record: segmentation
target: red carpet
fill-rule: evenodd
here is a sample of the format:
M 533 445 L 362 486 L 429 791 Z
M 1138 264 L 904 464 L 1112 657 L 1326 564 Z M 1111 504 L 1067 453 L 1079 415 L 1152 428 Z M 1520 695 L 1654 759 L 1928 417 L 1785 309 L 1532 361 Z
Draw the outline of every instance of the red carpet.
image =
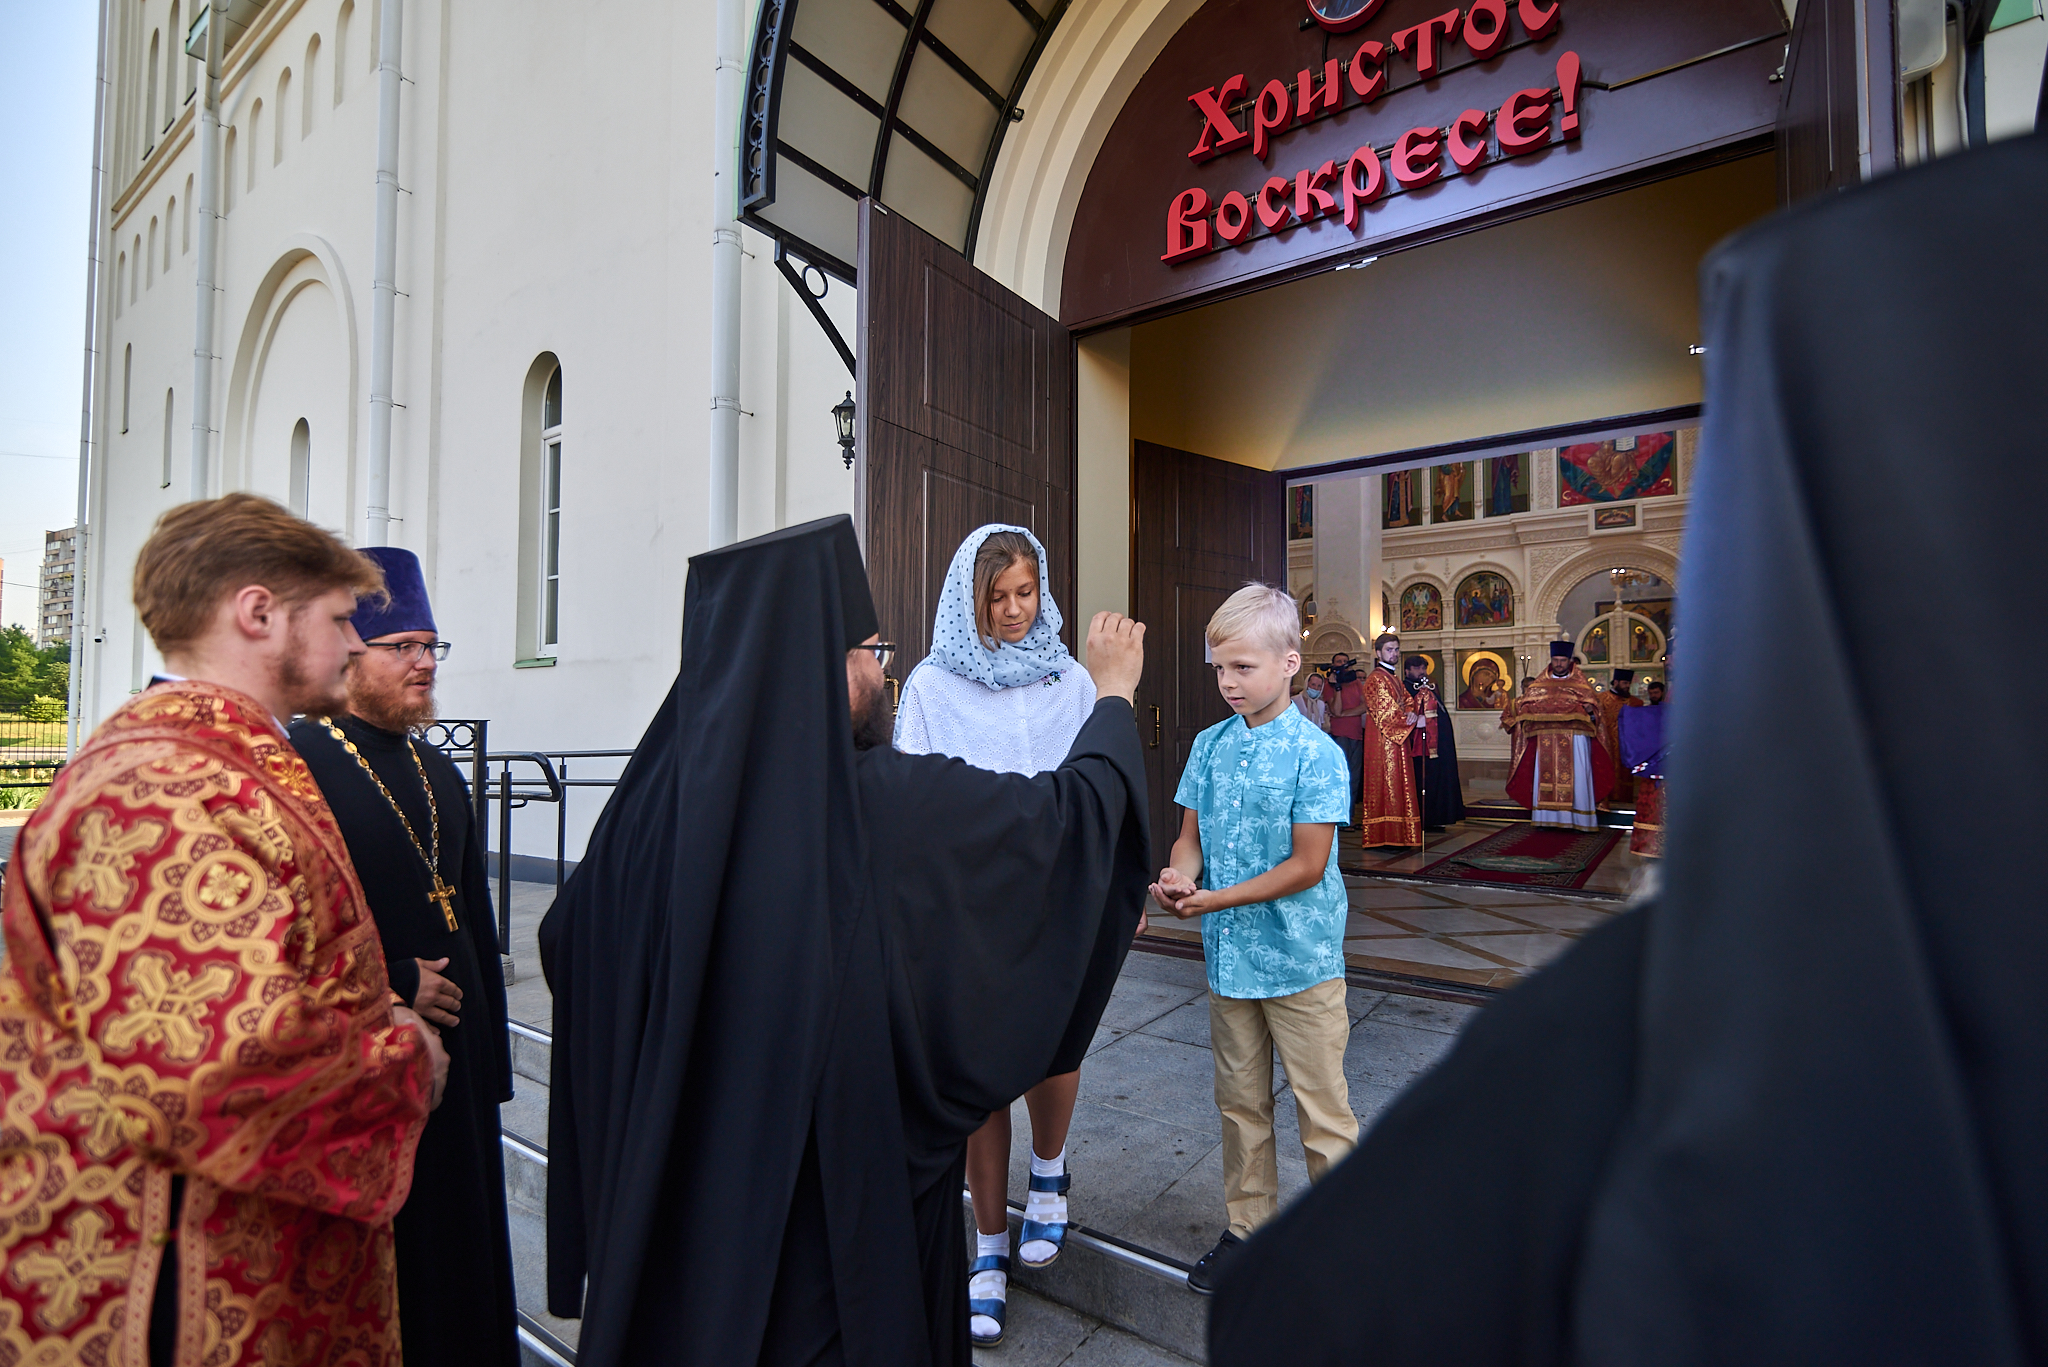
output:
M 1540 827 L 1527 823 L 1510 826 L 1420 870 L 1421 877 L 1521 886 L 1581 888 L 1620 838 L 1620 832 L 1608 829 L 1589 831 Z

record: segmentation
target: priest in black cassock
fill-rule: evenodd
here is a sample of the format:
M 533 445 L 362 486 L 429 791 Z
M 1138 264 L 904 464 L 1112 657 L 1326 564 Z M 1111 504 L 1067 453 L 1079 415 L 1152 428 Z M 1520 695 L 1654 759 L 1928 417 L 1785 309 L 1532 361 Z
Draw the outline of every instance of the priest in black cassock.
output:
M 369 649 L 349 668 L 349 714 L 297 720 L 289 733 L 334 813 L 377 925 L 393 989 L 438 1028 L 450 1058 L 447 1090 L 418 1143 L 411 1192 L 393 1223 L 400 1324 L 405 1358 L 414 1364 L 519 1364 L 516 1317 L 498 1106 L 512 1097 L 507 1007 L 482 843 L 475 833 L 469 790 L 451 760 L 413 734 L 433 717 L 436 664 L 443 654 L 417 557 L 403 548 L 363 548 L 385 572 L 389 601 L 359 600 L 353 622 Z
M 1391 1105 L 1349 1159 L 1252 1240 L 1222 1275 L 1211 1320 L 1211 1363 L 1216 1364 L 1582 1364 L 1586 1367 L 1866 1367 L 1870 1364 L 2039 1365 L 2048 1354 L 2048 1003 L 2036 968 L 2048 955 L 2037 859 L 2048 814 L 2038 705 L 2018 689 L 1931 718 L 1921 687 L 1897 665 L 1903 645 L 1934 630 L 1958 640 L 1992 638 L 2010 610 L 1998 593 L 1955 594 L 1952 585 L 2005 583 L 2037 554 L 2048 493 L 2041 358 L 2048 355 L 2048 137 L 2035 133 L 1894 174 L 1766 221 L 1721 246 L 1704 264 L 1705 416 L 1685 543 L 1688 689 L 1667 706 L 1673 746 L 1662 892 L 1653 904 L 1619 915 L 1476 1018 L 1446 1060 Z M 1751 649 L 1764 621 L 1810 623 L 1804 680 L 1825 705 L 1790 707 Z M 2002 666 L 2021 679 L 2048 675 L 2048 642 L 2006 633 Z
M 1106 613 L 1090 627 L 1087 659 L 1100 699 L 1060 769 L 1027 777 L 892 750 L 878 624 L 850 519 L 838 516 L 700 555 L 690 561 L 679 675 L 605 809 L 577 871 L 540 928 L 543 962 L 555 999 L 548 1227 L 550 1310 L 582 1318 L 581 1367 L 659 1362 L 717 1367 L 963 1367 L 969 1360 L 963 1185 L 965 1141 L 994 1110 L 1045 1077 L 1079 1066 L 1135 931 L 1149 871 L 1143 759 L 1130 701 L 1142 666 L 1142 626 Z
M 1424 656 L 1411 656 L 1405 661 L 1403 683 L 1411 700 L 1426 691 L 1434 701 L 1435 721 L 1429 733 L 1434 743 L 1434 754 L 1418 757 L 1422 827 L 1433 833 L 1464 819 L 1465 809 L 1457 757 L 1453 715 L 1428 674 L 1429 662 Z M 1419 701 L 1414 710 L 1423 710 Z

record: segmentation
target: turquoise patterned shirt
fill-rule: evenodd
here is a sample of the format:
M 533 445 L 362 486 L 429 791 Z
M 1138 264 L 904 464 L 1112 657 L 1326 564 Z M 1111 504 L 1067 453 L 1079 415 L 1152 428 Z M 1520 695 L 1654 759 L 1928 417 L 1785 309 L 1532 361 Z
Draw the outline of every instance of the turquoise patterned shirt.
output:
M 1273 869 L 1292 854 L 1292 825 L 1314 823 L 1349 824 L 1349 768 L 1338 745 L 1291 706 L 1262 726 L 1251 729 L 1238 714 L 1203 731 L 1194 742 L 1174 800 L 1197 814 L 1204 868 L 1200 886 L 1211 890 L 1227 888 Z M 1200 918 L 1209 985 L 1214 994 L 1233 998 L 1271 998 L 1293 994 L 1344 975 L 1343 933 L 1348 906 L 1333 839 L 1322 881 L 1294 896 L 1209 913 Z

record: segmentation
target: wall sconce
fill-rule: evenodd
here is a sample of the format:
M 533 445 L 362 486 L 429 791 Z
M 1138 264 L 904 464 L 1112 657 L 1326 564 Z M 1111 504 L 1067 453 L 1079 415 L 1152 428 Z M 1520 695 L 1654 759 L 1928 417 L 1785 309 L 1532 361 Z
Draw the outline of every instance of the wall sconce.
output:
M 836 424 L 838 441 L 847 470 L 851 469 L 855 460 L 854 441 L 854 419 L 856 410 L 850 391 L 847 391 L 845 399 L 831 409 Z

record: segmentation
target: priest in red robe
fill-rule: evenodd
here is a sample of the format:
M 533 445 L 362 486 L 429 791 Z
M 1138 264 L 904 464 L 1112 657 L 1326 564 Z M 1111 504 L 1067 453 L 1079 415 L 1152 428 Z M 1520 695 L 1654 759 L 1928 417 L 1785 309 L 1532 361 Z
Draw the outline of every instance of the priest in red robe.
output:
M 1423 841 L 1417 782 L 1412 748 L 1417 730 L 1427 725 L 1397 673 L 1395 662 L 1400 656 L 1399 638 L 1388 632 L 1375 641 L 1375 662 L 1362 681 L 1365 705 L 1362 730 L 1363 811 L 1360 829 L 1362 847 L 1421 846 Z
M 249 494 L 173 508 L 140 552 L 134 577 L 138 611 L 172 672 L 110 715 L 59 777 L 18 839 L 4 889 L 5 964 L 0 983 L 0 1361 L 49 1364 L 347 1364 L 396 1367 L 400 1354 L 390 1220 L 408 1194 L 414 1149 L 447 1067 L 431 1028 L 393 1002 L 377 934 L 340 834 L 278 718 L 341 705 L 343 669 L 363 648 L 348 622 L 358 592 L 380 587 L 377 567 L 332 536 Z
M 1524 694 L 1512 701 L 1502 715 L 1501 727 L 1512 731 L 1522 750 L 1507 787 L 1509 798 L 1532 810 L 1535 823 L 1595 830 L 1598 824 L 1597 806 L 1611 791 L 1614 774 L 1611 753 L 1601 744 L 1598 694 L 1573 661 L 1571 642 L 1553 641 L 1548 671 L 1528 682 Z
M 1611 759 L 1618 759 L 1621 753 L 1619 734 L 1619 717 L 1624 709 L 1645 706 L 1643 700 L 1632 696 L 1634 672 L 1624 667 L 1613 670 L 1610 688 L 1604 692 L 1596 691 L 1595 698 L 1600 710 L 1600 740 Z M 1613 784 L 1608 800 L 1615 804 L 1627 804 L 1636 800 L 1634 780 L 1626 767 L 1616 763 Z

